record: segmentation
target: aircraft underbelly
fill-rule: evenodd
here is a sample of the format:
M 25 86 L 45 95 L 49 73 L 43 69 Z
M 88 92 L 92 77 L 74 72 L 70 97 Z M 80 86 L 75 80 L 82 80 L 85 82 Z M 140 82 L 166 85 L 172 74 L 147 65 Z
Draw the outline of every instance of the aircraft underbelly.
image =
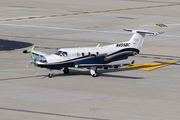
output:
M 117 53 L 113 55 L 108 56 L 103 60 L 108 63 L 109 63 L 113 61 L 121 60 L 126 59 L 130 56 L 129 55 L 133 53 L 133 51 L 126 51 L 118 53 Z

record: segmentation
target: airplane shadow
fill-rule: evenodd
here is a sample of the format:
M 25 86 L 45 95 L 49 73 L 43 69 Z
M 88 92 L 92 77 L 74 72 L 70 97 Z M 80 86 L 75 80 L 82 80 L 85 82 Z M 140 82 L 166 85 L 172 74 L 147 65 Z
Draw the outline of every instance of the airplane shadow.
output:
M 31 78 L 44 77 L 44 75 L 37 75 L 33 76 L 21 77 L 10 78 L 6 78 L 0 79 L 0 81 L 13 80 L 19 80 Z
M 180 61 L 177 61 L 177 63 L 169 64 L 172 65 L 180 65 Z M 164 63 L 162 61 L 152 61 L 155 62 Z
M 180 56 L 175 56 L 163 55 L 153 54 L 149 54 L 141 53 L 138 55 L 144 55 L 145 57 L 152 56 L 163 57 L 176 58 L 180 58 Z
M 119 75 L 105 74 L 108 73 L 114 73 L 120 71 L 128 71 L 133 69 L 110 69 L 108 70 L 98 70 L 98 72 L 99 76 L 97 77 L 107 77 L 114 78 L 112 77 L 117 78 L 132 79 L 144 79 L 144 77 L 139 77 L 129 76 Z M 70 70 L 69 74 L 59 73 L 60 74 L 55 74 L 54 73 L 53 78 L 55 77 L 59 77 L 72 76 L 77 76 L 82 75 L 91 77 L 91 75 L 89 71 L 87 70 L 88 71 L 84 71 L 71 69 Z M 49 78 L 48 75 L 34 75 L 34 76 L 18 77 L 10 78 L 6 78 L 0 79 L 0 81 L 16 80 L 22 80 L 32 78 L 32 79 L 37 78 L 46 79 L 44 78 Z
M 31 43 L 17 41 L 9 40 L 0 39 L 0 51 L 7 51 L 19 49 L 28 47 L 34 45 Z

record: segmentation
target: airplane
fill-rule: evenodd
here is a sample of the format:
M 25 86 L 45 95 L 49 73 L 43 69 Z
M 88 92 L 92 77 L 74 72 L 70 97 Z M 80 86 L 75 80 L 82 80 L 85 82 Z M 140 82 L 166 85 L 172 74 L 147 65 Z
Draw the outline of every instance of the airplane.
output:
M 128 31 L 133 33 L 133 35 L 129 41 L 115 44 L 108 45 L 101 47 L 98 45 L 95 47 L 91 47 L 71 48 L 65 48 L 57 50 L 57 51 L 50 55 L 43 53 L 39 51 L 36 51 L 34 46 L 29 50 L 24 50 L 23 53 L 30 53 L 32 58 L 28 66 L 32 64 L 36 66 L 41 68 L 45 68 L 49 69 L 49 72 L 48 77 L 51 78 L 53 77 L 53 73 L 51 73 L 51 70 L 61 70 L 65 73 L 63 74 L 68 74 L 69 72 L 69 68 L 86 68 L 90 69 L 90 73 L 93 77 L 97 77 L 98 75 L 97 69 L 101 69 L 116 68 L 127 65 L 130 65 L 134 63 L 134 59 L 131 63 L 127 64 L 108 64 L 115 61 L 117 61 L 126 59 L 130 56 L 133 56 L 140 53 L 139 52 L 144 40 L 146 34 L 150 34 L 155 36 L 159 34 L 156 32 L 150 32 L 146 30 L 139 30 L 123 29 L 124 31 Z M 35 59 L 33 55 L 37 55 L 38 57 L 36 58 Z

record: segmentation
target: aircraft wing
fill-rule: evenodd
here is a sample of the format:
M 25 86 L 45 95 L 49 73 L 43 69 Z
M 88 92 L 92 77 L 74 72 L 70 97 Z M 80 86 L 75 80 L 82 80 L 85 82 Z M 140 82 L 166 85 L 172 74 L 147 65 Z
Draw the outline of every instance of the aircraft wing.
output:
M 33 54 L 39 56 L 44 56 L 44 57 L 49 55 L 38 51 L 29 51 Z
M 35 50 L 35 46 L 34 46 L 30 49 L 32 50 L 24 50 L 23 53 L 31 53 L 38 56 L 43 56 L 44 57 L 49 55 Z
M 117 68 L 123 66 L 130 65 L 134 63 L 135 61 L 134 59 L 131 63 L 119 64 L 81 64 L 75 65 L 75 68 L 81 68 L 83 67 L 88 68 L 92 67 L 103 68 Z

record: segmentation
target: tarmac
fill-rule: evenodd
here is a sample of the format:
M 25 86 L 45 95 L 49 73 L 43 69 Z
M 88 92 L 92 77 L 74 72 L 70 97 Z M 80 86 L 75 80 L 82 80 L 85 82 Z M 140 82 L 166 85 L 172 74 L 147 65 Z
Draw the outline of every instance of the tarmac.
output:
M 166 120 L 180 120 L 180 114 L 180 44 L 180 4 L 179 0 L 145 0 L 90 0 L 30 0 L 0 0 L 0 120 L 71 120 Z M 123 28 L 136 29 L 145 29 L 154 32 L 165 32 L 157 36 L 146 36 L 145 40 L 139 55 L 130 57 L 126 60 L 116 62 L 119 63 L 128 63 L 135 59 L 135 69 L 125 68 L 102 70 L 98 70 L 99 77 L 92 78 L 88 69 L 79 69 L 71 68 L 69 74 L 64 75 L 62 71 L 54 70 L 54 78 L 48 78 L 49 70 L 38 68 L 38 76 L 33 64 L 28 68 L 25 68 L 31 59 L 30 54 L 23 54 L 23 50 L 29 49 L 35 44 L 36 50 L 50 54 L 59 48 L 80 47 L 96 46 L 100 43 L 100 46 L 127 41 L 131 38 L 132 34 L 123 30 Z

